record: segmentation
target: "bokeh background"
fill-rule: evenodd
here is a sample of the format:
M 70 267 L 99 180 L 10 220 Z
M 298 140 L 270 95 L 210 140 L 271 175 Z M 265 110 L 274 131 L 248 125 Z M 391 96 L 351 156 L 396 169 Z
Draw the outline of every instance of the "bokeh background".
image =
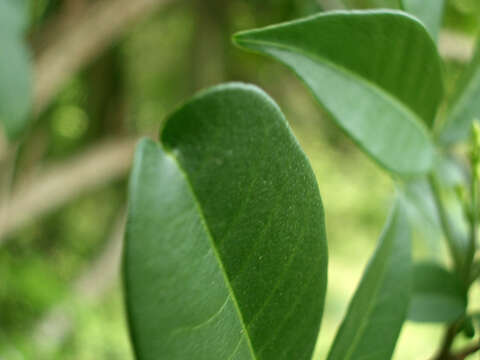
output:
M 119 269 L 128 176 L 134 145 L 139 136 L 156 137 L 166 115 L 200 88 L 226 81 L 246 81 L 262 86 L 281 106 L 315 170 L 325 206 L 329 248 L 329 277 L 327 305 L 315 357 L 323 359 L 384 224 L 394 192 L 393 182 L 350 142 L 324 114 L 303 85 L 284 67 L 267 59 L 240 51 L 229 41 L 233 32 L 288 20 L 320 11 L 345 8 L 398 7 L 397 0 L 95 0 L 17 0 L 24 2 L 27 15 L 25 39 L 31 52 L 33 72 L 31 126 L 21 140 L 10 145 L 0 140 L 0 175 L 2 182 L 0 209 L 4 219 L 0 224 L 0 360 L 44 359 L 133 359 L 126 330 Z M 447 90 L 453 87 L 471 57 L 474 36 L 478 31 L 480 10 L 479 0 L 453 0 L 447 2 L 443 31 L 440 38 L 441 52 L 445 59 Z M 440 342 L 441 326 L 406 324 L 394 359 L 427 359 Z M 421 236 L 416 234 L 416 249 L 420 254 L 424 246 Z M 2 50 L 2 39 L 0 35 L 0 59 L 9 55 Z

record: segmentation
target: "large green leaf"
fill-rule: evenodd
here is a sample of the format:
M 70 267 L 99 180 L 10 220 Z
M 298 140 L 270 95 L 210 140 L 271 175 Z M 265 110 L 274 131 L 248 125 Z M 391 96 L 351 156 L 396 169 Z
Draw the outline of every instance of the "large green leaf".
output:
M 135 351 L 139 359 L 199 360 L 288 359 L 310 359 L 318 333 L 326 292 L 327 254 L 322 205 L 316 181 L 308 161 L 291 132 L 284 117 L 274 102 L 257 87 L 231 83 L 201 93 L 169 117 L 161 136 L 162 145 L 145 139 L 138 146 L 130 182 L 129 212 L 126 233 L 124 272 L 129 323 Z
M 347 313 L 336 336 L 328 357 L 329 360 L 355 360 L 359 359 L 378 360 L 385 360 L 390 359 L 402 326 L 406 318 L 411 288 L 411 235 L 405 211 L 399 202 L 392 213 L 375 252 L 366 270 L 349 306 Z
M 451 273 L 437 264 L 433 263 L 419 263 L 414 266 L 413 294 L 407 319 L 418 322 L 449 322 L 454 321 L 464 314 L 466 307 L 466 298 L 460 280 Z
M 429 171 L 433 161 L 434 148 L 425 124 L 431 125 L 443 93 L 442 77 L 439 57 L 435 45 L 422 24 L 409 15 L 401 11 L 375 11 L 335 12 L 322 14 L 291 22 L 236 34 L 233 40 L 242 47 L 264 53 L 286 64 L 306 83 L 321 104 L 344 131 L 383 167 L 395 173 L 407 175 Z
M 437 40 L 439 32 L 440 31 L 443 19 L 445 4 L 445 0 L 401 0 L 403 9 L 408 12 L 415 16 L 421 20 L 428 30 L 433 39 Z
M 11 139 L 18 137 L 26 126 L 28 121 L 28 114 L 30 110 L 32 79 L 30 57 L 27 47 L 22 37 L 22 33 L 25 26 L 25 14 L 21 6 L 21 1 L 17 4 L 10 0 L 0 0 L 0 113 L 0 125 L 3 125 L 7 136 Z
M 459 85 L 458 90 L 449 106 L 448 114 L 446 122 L 440 134 L 440 141 L 444 144 L 451 144 L 468 138 L 473 120 L 480 118 L 480 101 L 478 101 L 480 97 L 480 39 L 477 43 L 474 57 L 463 75 Z

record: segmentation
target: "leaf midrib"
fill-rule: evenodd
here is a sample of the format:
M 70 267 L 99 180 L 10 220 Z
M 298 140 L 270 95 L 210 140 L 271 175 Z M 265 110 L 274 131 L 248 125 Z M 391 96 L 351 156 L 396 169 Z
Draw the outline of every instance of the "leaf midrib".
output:
M 243 36 L 247 33 L 240 33 L 235 37 L 235 41 L 240 45 L 249 44 L 269 46 L 294 53 L 296 52 L 317 62 L 323 63 L 332 68 L 363 83 L 374 92 L 391 103 L 402 112 L 406 113 L 407 117 L 411 123 L 421 131 L 427 138 L 431 140 L 430 134 L 422 118 L 412 109 L 395 96 L 380 86 L 370 80 L 343 66 L 337 64 L 317 54 L 309 52 L 295 46 L 281 44 L 269 41 L 246 39 L 240 39 L 239 36 Z
M 381 275 L 375 285 L 374 290 L 372 297 L 376 300 L 368 302 L 368 306 L 367 310 L 362 318 L 361 323 L 357 332 L 356 333 L 352 342 L 352 345 L 346 355 L 345 359 L 350 359 L 353 354 L 360 339 L 364 332 L 365 327 L 367 326 L 369 322 L 370 316 L 377 304 L 377 296 L 381 288 L 386 275 L 386 271 L 382 271 Z M 382 265 L 382 270 L 385 270 L 390 258 L 390 253 L 389 256 Z M 381 247 L 384 244 L 380 244 L 380 246 L 375 252 L 372 259 L 375 259 L 375 256 L 382 250 Z M 391 250 L 391 246 L 393 245 L 393 241 L 389 245 L 388 250 Z M 365 272 L 365 274 L 369 271 L 370 266 L 368 266 Z M 373 260 L 370 264 L 373 265 Z M 363 282 L 361 281 L 359 287 Z M 388 233 L 384 234 L 388 236 Z M 348 314 L 349 309 L 347 309 Z
M 218 265 L 224 279 L 224 282 L 236 311 L 243 331 L 239 341 L 240 344 L 244 336 L 246 339 L 252 360 L 258 360 L 253 349 L 247 326 L 246 325 L 237 300 L 229 279 L 225 269 L 218 250 L 213 239 L 213 237 L 205 217 L 204 212 L 198 200 L 195 192 L 186 172 L 183 168 L 171 149 L 168 149 L 161 144 L 165 153 L 176 165 L 185 182 L 186 186 L 190 192 L 202 225 L 210 242 L 210 245 L 217 260 Z M 230 356 L 230 357 L 238 350 L 238 346 Z

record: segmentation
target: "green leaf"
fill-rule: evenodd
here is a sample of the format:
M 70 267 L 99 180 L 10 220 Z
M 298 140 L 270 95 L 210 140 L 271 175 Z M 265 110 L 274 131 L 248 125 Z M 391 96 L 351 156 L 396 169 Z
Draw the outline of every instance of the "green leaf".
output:
M 442 25 L 445 6 L 445 0 L 402 0 L 402 6 L 404 10 L 419 18 L 426 27 L 433 39 L 436 40 L 438 39 L 438 35 Z
M 414 265 L 414 281 L 412 298 L 408 315 L 408 319 L 417 322 L 451 322 L 456 320 L 465 313 L 466 305 L 466 298 L 459 279 L 454 275 L 439 265 L 434 263 L 420 263 Z
M 480 117 L 480 103 L 478 100 L 480 96 L 480 38 L 477 43 L 474 57 L 462 76 L 458 90 L 449 106 L 447 118 L 446 122 L 440 134 L 440 142 L 447 145 L 464 140 L 468 138 L 473 120 Z
M 342 129 L 365 151 L 382 166 L 394 173 L 408 175 L 427 172 L 433 164 L 434 148 L 425 124 L 431 125 L 443 93 L 442 77 L 439 57 L 435 45 L 422 24 L 402 11 L 375 11 L 335 12 L 322 14 L 291 22 L 236 34 L 233 39 L 239 46 L 268 55 L 287 65 L 303 80 L 326 110 Z
M 479 14 L 480 12 L 480 3 L 476 0 L 452 0 L 453 6 L 460 11 L 464 13 L 471 14 L 471 13 L 475 14 Z
M 145 139 L 138 145 L 130 182 L 129 212 L 126 233 L 124 273 L 129 324 L 137 359 L 201 360 L 288 359 L 310 359 L 320 326 L 326 289 L 327 255 L 323 210 L 317 184 L 311 168 L 277 105 L 263 92 L 255 87 L 238 83 L 213 88 L 196 96 L 170 116 L 161 135 L 162 145 Z
M 468 320 L 472 321 L 473 324 L 472 325 L 476 326 L 477 329 L 480 329 L 480 313 L 476 312 L 472 314 L 469 314 L 467 317 Z
M 429 248 L 433 255 L 440 256 L 441 242 L 443 235 L 440 221 L 433 196 L 427 180 L 423 178 L 398 184 L 409 218 L 410 223 L 414 231 L 420 234 L 422 239 L 426 241 Z
M 30 55 L 25 42 L 22 37 L 22 31 L 25 25 L 24 13 L 20 8 L 19 4 L 15 4 L 9 0 L 0 0 L 0 46 L 2 49 L 0 56 L 0 124 L 4 127 L 7 137 L 13 140 L 18 137 L 28 124 L 32 93 L 32 73 L 30 61 Z
M 411 288 L 411 235 L 405 211 L 399 201 L 391 214 L 387 225 L 380 239 L 379 244 L 369 264 L 353 297 L 343 321 L 336 336 L 328 357 L 329 360 L 355 360 L 359 359 L 378 360 L 391 359 L 400 330 L 406 318 Z
M 400 192 L 409 216 L 410 222 L 415 233 L 421 235 L 420 237 L 425 240 L 431 253 L 427 255 L 438 260 L 442 258 L 442 247 L 444 240 L 444 235 L 438 211 L 435 200 L 434 194 L 427 178 L 424 177 L 395 184 Z M 453 157 L 447 154 L 443 154 L 437 157 L 435 168 L 433 171 L 441 189 L 442 200 L 444 203 L 448 219 L 454 238 L 456 251 L 460 254 L 460 259 L 464 259 L 468 247 L 467 244 L 468 226 L 465 222 L 463 210 L 457 194 L 455 192 L 456 187 L 465 183 L 465 171 L 457 160 Z

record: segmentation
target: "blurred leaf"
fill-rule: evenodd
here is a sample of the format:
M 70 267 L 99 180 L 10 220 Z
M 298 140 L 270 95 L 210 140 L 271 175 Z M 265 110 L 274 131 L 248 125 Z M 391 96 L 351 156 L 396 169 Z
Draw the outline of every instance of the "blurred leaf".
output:
M 472 275 L 471 280 L 472 282 L 478 279 L 480 275 L 480 261 L 476 260 L 472 265 Z
M 473 317 L 469 315 L 467 315 L 464 320 L 462 326 L 462 331 L 465 337 L 469 338 L 473 338 L 475 335 L 475 328 L 473 322 Z
M 468 318 L 472 320 L 473 324 L 478 328 L 480 328 L 480 313 L 476 312 L 474 313 L 469 315 Z
M 329 360 L 341 360 L 360 359 L 379 360 L 390 359 L 395 347 L 396 342 L 407 313 L 411 287 L 411 237 L 405 210 L 399 201 L 393 211 L 381 237 L 377 248 L 367 268 L 348 308 L 347 313 L 338 331 L 328 357 Z
M 455 7 L 462 12 L 467 13 L 475 13 L 479 14 L 480 12 L 480 2 L 477 0 L 453 0 L 452 2 Z
M 403 196 L 405 206 L 409 216 L 410 222 L 414 228 L 421 236 L 423 240 L 426 240 L 434 259 L 441 257 L 441 252 L 439 246 L 442 242 L 444 236 L 433 193 L 429 184 L 426 178 L 420 178 L 396 184 Z M 457 241 L 456 248 L 463 258 L 467 249 L 467 233 L 464 224 L 463 214 L 460 201 L 456 195 L 454 188 L 460 184 L 465 184 L 465 178 L 459 163 L 453 157 L 443 154 L 437 157 L 434 172 L 442 187 L 444 197 L 442 198 L 446 205 L 447 213 L 449 217 L 451 227 Z
M 439 57 L 433 42 L 419 22 L 401 12 L 389 11 L 356 11 L 327 13 L 287 23 L 239 33 L 233 38 L 239 46 L 269 55 L 290 67 L 310 88 L 315 96 L 341 128 L 364 150 L 382 166 L 393 173 L 407 175 L 427 172 L 432 165 L 434 150 L 428 131 L 424 124 L 432 125 L 436 110 L 443 93 L 442 77 Z
M 317 184 L 307 159 L 290 131 L 285 118 L 272 100 L 256 87 L 238 84 L 231 84 L 214 88 L 198 95 L 169 117 L 161 136 L 163 146 L 149 140 L 143 140 L 138 146 L 131 178 L 129 212 L 126 234 L 124 270 L 128 314 L 132 339 L 138 359 L 195 359 L 199 360 L 252 359 L 310 359 L 318 333 L 326 292 L 327 255 L 322 206 Z
M 385 8 L 398 9 L 400 8 L 400 4 L 399 4 L 401 0 L 343 0 L 348 7 L 351 8 Z
M 457 158 L 451 154 L 444 153 L 437 157 L 436 165 L 434 170 L 438 178 L 443 186 L 449 188 L 454 188 L 460 185 L 465 185 L 468 181 L 468 171 L 466 168 L 465 164 L 462 160 Z
M 434 199 L 427 181 L 424 178 L 411 181 L 409 181 L 403 184 L 399 184 L 401 193 L 402 193 L 406 210 L 409 216 L 410 222 L 415 229 L 419 231 L 423 239 L 428 241 L 428 245 L 432 250 L 432 254 L 439 255 L 438 247 L 441 242 L 443 234 Z
M 480 103 L 478 100 L 480 96 L 480 39 L 477 43 L 474 57 L 463 75 L 457 92 L 449 107 L 447 119 L 440 134 L 440 141 L 444 144 L 450 144 L 464 140 L 469 136 L 470 132 L 471 124 L 475 118 L 480 118 Z
M 466 299 L 460 282 L 455 276 L 439 265 L 434 263 L 420 263 L 414 265 L 414 272 L 413 291 L 412 298 L 408 315 L 408 320 L 419 322 L 449 322 L 454 321 L 464 314 L 466 306 Z
M 306 16 L 323 11 L 324 10 L 322 6 L 319 1 L 315 0 L 297 0 L 295 1 L 296 5 L 296 13 L 297 13 L 299 17 Z
M 402 0 L 402 6 L 404 10 L 410 13 L 420 19 L 426 27 L 434 40 L 438 40 L 438 35 L 442 25 L 443 16 L 445 7 L 445 0 Z
M 5 129 L 7 136 L 11 139 L 18 137 L 27 124 L 30 107 L 31 97 L 31 76 L 30 55 L 22 37 L 22 31 L 25 25 L 25 14 L 19 5 L 10 0 L 0 0 L 0 46 L 1 50 L 0 61 L 0 121 Z

